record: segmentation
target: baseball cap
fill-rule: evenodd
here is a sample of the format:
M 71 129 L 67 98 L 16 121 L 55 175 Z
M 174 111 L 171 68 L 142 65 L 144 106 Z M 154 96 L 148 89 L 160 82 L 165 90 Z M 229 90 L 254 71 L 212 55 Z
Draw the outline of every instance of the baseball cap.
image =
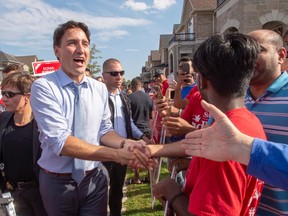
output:
M 159 69 L 157 69 L 154 74 L 154 77 L 156 77 L 162 74 L 164 74 L 163 70 Z

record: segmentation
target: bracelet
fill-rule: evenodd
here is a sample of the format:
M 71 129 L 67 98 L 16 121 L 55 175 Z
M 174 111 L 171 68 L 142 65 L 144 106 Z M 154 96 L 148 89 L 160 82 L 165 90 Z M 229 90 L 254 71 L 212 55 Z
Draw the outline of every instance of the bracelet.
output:
M 120 144 L 120 148 L 123 148 L 125 144 L 126 140 L 124 140 L 126 139 L 122 140 Z
M 173 205 L 172 207 L 174 201 L 180 197 L 183 196 L 187 195 L 182 191 L 172 197 L 168 202 L 168 207 L 171 209 L 173 209 Z

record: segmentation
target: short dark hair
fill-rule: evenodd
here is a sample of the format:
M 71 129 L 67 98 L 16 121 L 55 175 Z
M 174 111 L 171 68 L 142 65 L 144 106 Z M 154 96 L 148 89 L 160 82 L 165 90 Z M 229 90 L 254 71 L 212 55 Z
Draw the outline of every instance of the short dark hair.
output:
M 74 20 L 71 20 L 65 23 L 61 24 L 55 29 L 53 39 L 53 46 L 60 46 L 61 42 L 61 40 L 66 31 L 67 30 L 73 28 L 79 28 L 84 31 L 89 42 L 90 44 L 90 32 L 87 25 L 85 23 L 73 21 Z
M 87 71 L 90 75 L 91 77 L 93 75 L 92 71 L 87 67 L 85 70 L 86 73 Z
M 177 63 L 184 62 L 191 62 L 192 64 L 192 58 L 191 58 L 187 56 L 183 57 L 179 60 L 179 62 Z
M 142 81 L 140 77 L 136 77 L 132 79 L 131 84 L 132 89 L 136 89 L 138 86 L 142 86 L 143 82 L 142 84 Z
M 19 65 L 15 64 L 12 64 L 8 65 L 4 68 L 2 72 L 4 73 L 8 73 L 12 71 L 16 71 L 15 72 L 23 70 L 21 69 L 23 68 Z
M 258 58 L 260 47 L 257 41 L 250 36 L 239 33 L 230 33 L 232 34 L 220 35 L 214 35 L 212 36 L 202 43 L 194 54 L 193 59 L 193 66 L 195 70 L 211 82 L 211 84 L 217 93 L 224 96 L 240 97 L 244 96 L 249 85 L 249 83 L 253 75 L 254 68 Z
M 103 72 L 108 72 L 106 70 L 109 64 L 117 62 L 117 63 L 121 64 L 121 63 L 118 59 L 112 58 L 110 58 L 106 60 L 103 62 L 103 64 L 102 68 Z

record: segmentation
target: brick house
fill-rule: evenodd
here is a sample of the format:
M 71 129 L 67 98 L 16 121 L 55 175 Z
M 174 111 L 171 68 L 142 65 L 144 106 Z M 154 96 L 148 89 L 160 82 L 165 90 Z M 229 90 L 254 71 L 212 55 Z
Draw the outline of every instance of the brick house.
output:
M 172 36 L 169 42 L 168 51 L 168 63 L 169 71 L 178 71 L 178 60 L 184 56 L 192 56 L 195 51 L 203 41 L 213 34 L 217 33 L 240 32 L 245 34 L 253 30 L 260 29 L 268 29 L 276 31 L 283 36 L 288 30 L 288 0 L 203 0 L 183 0 L 183 6 L 180 24 L 174 24 L 173 29 Z

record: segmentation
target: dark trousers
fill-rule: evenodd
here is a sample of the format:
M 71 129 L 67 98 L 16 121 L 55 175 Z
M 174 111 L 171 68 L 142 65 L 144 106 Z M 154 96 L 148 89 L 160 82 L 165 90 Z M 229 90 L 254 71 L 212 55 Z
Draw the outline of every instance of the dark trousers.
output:
M 122 203 L 123 193 L 123 187 L 125 179 L 126 174 L 127 166 L 124 166 L 118 163 L 112 162 L 103 162 L 104 165 L 108 171 L 110 178 L 109 200 L 110 216 L 121 216 Z
M 45 216 L 47 215 L 44 208 L 40 194 L 38 185 L 37 187 L 26 188 L 20 189 L 16 188 L 14 192 L 12 192 L 12 197 L 14 198 L 14 202 L 15 210 L 17 214 L 17 216 Z
M 53 174 L 49 174 L 40 169 L 39 181 L 40 179 L 40 190 L 46 211 L 49 216 L 107 216 L 107 207 L 108 185 L 108 173 L 105 167 L 101 164 L 99 164 L 98 168 L 96 168 L 92 171 L 88 173 L 79 185 L 73 180 L 71 176 L 61 176 Z

